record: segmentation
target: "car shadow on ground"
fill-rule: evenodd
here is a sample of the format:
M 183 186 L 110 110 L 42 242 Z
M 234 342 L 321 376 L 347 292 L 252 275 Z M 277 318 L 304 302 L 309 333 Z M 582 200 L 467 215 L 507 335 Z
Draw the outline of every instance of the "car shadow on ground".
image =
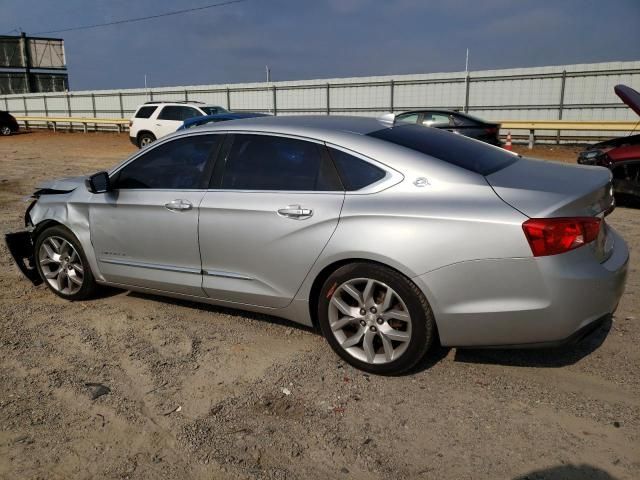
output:
M 612 319 L 607 319 L 596 329 L 586 337 L 574 343 L 569 343 L 561 347 L 534 349 L 457 349 L 454 360 L 458 362 L 491 364 L 521 367 L 558 368 L 574 364 L 597 350 L 604 342 L 612 326 Z
M 567 464 L 534 471 L 514 478 L 513 480 L 616 480 L 616 478 L 604 470 L 600 468 L 585 464 L 579 465 Z
M 547 368 L 557 368 L 573 364 L 597 350 L 605 340 L 612 326 L 612 319 L 607 319 L 595 330 L 586 337 L 575 343 L 570 343 L 562 347 L 537 349 L 456 349 L 454 361 L 466 363 L 493 364 L 507 366 Z M 322 335 L 317 329 L 278 317 L 249 311 L 145 293 L 121 290 L 114 288 L 104 288 L 97 299 L 122 294 L 132 297 L 174 305 L 215 314 L 231 315 L 283 326 L 314 334 Z M 422 360 L 401 375 L 413 375 L 429 369 L 448 356 L 452 348 L 442 346 L 436 341 Z
M 281 318 L 265 314 L 243 310 L 180 299 L 139 292 L 127 291 L 125 295 L 135 298 L 145 299 L 163 303 L 177 305 L 191 309 L 209 312 L 215 314 L 233 315 L 254 320 L 262 321 L 293 328 L 310 333 L 319 333 L 313 328 Z

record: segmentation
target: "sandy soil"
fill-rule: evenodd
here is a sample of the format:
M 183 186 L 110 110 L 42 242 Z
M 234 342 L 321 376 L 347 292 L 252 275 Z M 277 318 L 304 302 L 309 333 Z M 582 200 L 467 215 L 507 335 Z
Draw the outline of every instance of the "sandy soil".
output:
M 627 290 L 613 321 L 581 344 L 560 350 L 530 351 L 434 350 L 416 370 L 400 378 L 368 376 L 342 363 L 318 334 L 287 322 L 263 316 L 112 290 L 90 302 L 68 303 L 22 279 L 3 244 L 0 248 L 0 478 L 259 479 L 351 478 L 358 479 L 640 479 L 640 277 L 638 256 L 632 254 Z M 41 179 L 91 172 L 114 164 L 134 150 L 124 134 L 57 134 L 40 132 L 0 139 L 0 231 L 20 230 L 26 204 L 22 200 Z M 636 253 L 640 247 L 640 211 L 618 208 L 609 218 Z M 576 157 L 573 149 L 542 147 L 532 154 L 570 161 Z M 92 382 L 108 387 L 108 393 L 92 399 L 99 390 Z

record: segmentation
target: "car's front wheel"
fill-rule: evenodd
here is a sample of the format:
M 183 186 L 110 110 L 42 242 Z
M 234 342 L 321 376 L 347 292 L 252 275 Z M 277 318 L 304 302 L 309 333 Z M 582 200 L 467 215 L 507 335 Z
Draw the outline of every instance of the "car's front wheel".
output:
M 336 353 L 353 366 L 371 373 L 389 375 L 399 374 L 413 367 L 426 353 L 436 334 L 435 321 L 430 307 L 424 295 L 413 282 L 395 270 L 374 263 L 352 263 L 339 268 L 326 280 L 321 290 L 318 305 L 318 320 L 323 334 Z
M 83 251 L 78 241 L 70 231 L 61 226 L 55 226 L 46 229 L 37 237 L 35 245 L 35 255 L 38 272 L 47 286 L 57 295 L 68 300 L 81 300 L 89 298 L 94 294 L 97 287 L 96 283 Z
M 142 148 L 147 146 L 156 140 L 156 138 L 153 134 L 148 132 L 145 132 L 138 135 L 138 144 L 139 148 Z
M 2 125 L 1 127 L 0 125 L 0 135 L 4 136 L 8 136 L 11 135 L 12 132 L 10 127 L 6 125 Z

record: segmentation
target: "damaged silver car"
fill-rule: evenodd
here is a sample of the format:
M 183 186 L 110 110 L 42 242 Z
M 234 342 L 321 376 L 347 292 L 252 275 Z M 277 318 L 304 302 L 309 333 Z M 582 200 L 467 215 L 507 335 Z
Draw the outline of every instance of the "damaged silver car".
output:
M 413 367 L 433 343 L 463 347 L 554 345 L 583 336 L 614 312 L 624 288 L 629 253 L 624 240 L 605 221 L 613 206 L 610 172 L 604 168 L 535 161 L 450 132 L 365 118 L 323 117 L 270 117 L 236 120 L 182 131 L 157 141 L 106 173 L 51 182 L 39 189 L 25 216 L 26 231 L 7 235 L 7 243 L 22 272 L 35 283 L 44 281 L 51 291 L 67 300 L 86 300 L 104 285 L 266 313 L 319 328 L 337 354 L 358 368 L 380 374 L 397 374 Z

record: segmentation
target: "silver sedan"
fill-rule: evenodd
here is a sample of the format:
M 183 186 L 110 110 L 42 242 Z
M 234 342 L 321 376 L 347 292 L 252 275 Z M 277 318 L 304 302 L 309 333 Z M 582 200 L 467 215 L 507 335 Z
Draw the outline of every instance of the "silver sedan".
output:
M 413 367 L 435 341 L 447 346 L 469 347 L 553 345 L 582 336 L 614 312 L 624 288 L 629 253 L 625 242 L 605 221 L 613 206 L 610 172 L 605 169 L 530 160 L 492 146 L 447 132 L 410 125 L 392 125 L 376 119 L 341 117 L 268 117 L 224 122 L 175 133 L 145 148 L 108 172 L 42 184 L 25 216 L 27 230 L 7 235 L 7 244 L 24 274 L 67 300 L 82 300 L 94 295 L 100 284 L 271 314 L 319 328 L 337 354 L 356 367 L 378 374 L 397 374 Z

